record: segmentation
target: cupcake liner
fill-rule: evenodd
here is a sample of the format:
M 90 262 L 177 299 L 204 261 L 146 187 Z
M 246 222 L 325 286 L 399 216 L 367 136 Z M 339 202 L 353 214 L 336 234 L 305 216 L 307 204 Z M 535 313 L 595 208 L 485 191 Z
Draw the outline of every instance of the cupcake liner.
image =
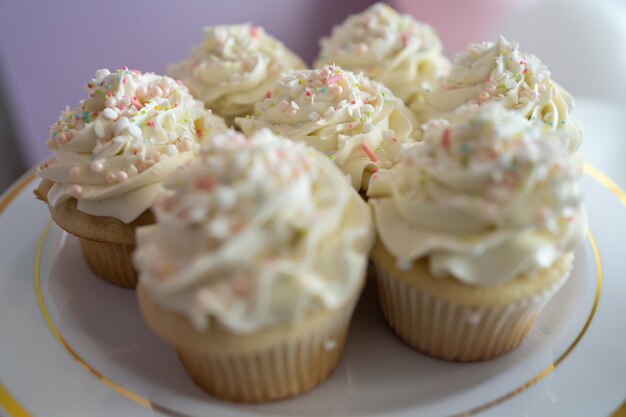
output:
M 549 288 L 543 292 L 510 304 L 486 306 L 457 304 L 409 286 L 401 280 L 395 278 L 387 271 L 376 265 L 377 286 L 380 306 L 385 319 L 394 332 L 406 343 L 415 349 L 428 355 L 445 360 L 465 362 L 488 360 L 510 351 L 519 345 L 531 328 L 544 305 L 566 280 L 568 273 L 565 274 Z
M 344 346 L 354 305 L 352 302 L 338 311 L 311 325 L 309 329 L 296 337 L 278 341 L 275 345 L 256 351 L 234 353 L 227 351 L 219 353 L 178 347 L 177 352 L 183 365 L 196 384 L 208 393 L 222 399 L 235 402 L 248 403 L 266 402 L 296 396 L 312 389 L 329 377 L 339 362 Z
M 137 273 L 132 263 L 131 255 L 136 245 L 118 243 L 102 242 L 89 239 L 83 237 L 79 237 L 80 246 L 85 259 L 89 267 L 98 277 L 111 284 L 124 288 L 134 289 L 137 284 Z

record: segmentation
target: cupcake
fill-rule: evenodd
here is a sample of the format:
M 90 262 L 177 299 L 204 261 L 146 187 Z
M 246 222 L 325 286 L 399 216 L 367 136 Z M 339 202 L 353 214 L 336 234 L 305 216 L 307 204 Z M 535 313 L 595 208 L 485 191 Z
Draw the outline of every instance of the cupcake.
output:
M 545 304 L 566 280 L 573 262 L 573 251 L 585 233 L 586 219 L 582 205 L 576 165 L 557 134 L 496 103 L 463 114 L 455 124 L 444 120 L 432 120 L 425 128 L 423 141 L 405 149 L 403 161 L 391 169 L 374 177 L 369 191 L 378 198 L 370 198 L 378 240 L 372 253 L 381 308 L 387 322 L 402 340 L 417 350 L 441 359 L 459 361 L 486 360 L 510 351 L 520 344 Z
M 302 60 L 276 39 L 265 33 L 263 28 L 246 24 L 241 25 L 223 25 L 204 28 L 205 37 L 202 43 L 192 48 L 187 59 L 168 67 L 167 73 L 173 77 L 184 81 L 191 93 L 216 114 L 225 118 L 230 122 L 237 116 L 244 116 L 252 113 L 253 104 L 262 99 L 280 73 L 292 69 L 302 69 L 306 67 Z
M 373 228 L 369 209 L 339 170 L 323 155 L 312 149 L 262 131 L 249 140 L 239 134 L 217 136 L 207 143 L 202 156 L 168 179 L 153 208 L 157 219 L 156 224 L 138 229 L 134 260 L 139 272 L 138 297 L 142 314 L 149 327 L 164 340 L 175 347 L 184 366 L 195 382 L 207 392 L 221 399 L 238 402 L 263 402 L 297 395 L 313 388 L 331 374 L 341 355 L 352 313 L 363 286 L 368 254 L 373 242 Z
M 450 73 L 439 89 L 424 95 L 423 100 L 411 104 L 418 119 L 424 123 L 431 119 L 440 117 L 447 118 L 454 117 L 455 110 L 465 105 L 476 106 L 495 101 L 499 102 L 507 108 L 516 111 L 528 119 L 544 123 L 549 129 L 563 131 L 568 139 L 568 147 L 573 152 L 579 147 L 581 140 L 581 131 L 572 114 L 574 105 L 572 96 L 565 90 L 551 79 L 551 75 L 546 66 L 534 55 L 520 52 L 518 42 L 509 42 L 501 36 L 495 43 L 470 44 L 466 52 L 456 55 Z
M 408 142 L 413 128 L 413 117 L 401 100 L 395 97 L 386 87 L 359 74 L 352 73 L 332 65 L 321 69 L 293 71 L 281 75 L 262 100 L 255 105 L 253 118 L 236 118 L 236 122 L 247 135 L 261 128 L 270 128 L 276 133 L 296 141 L 302 141 L 324 153 L 340 167 L 351 179 L 353 187 L 357 190 L 367 190 L 370 175 L 380 167 L 389 167 L 394 163 L 401 143 Z
M 53 155 L 53 160 L 39 167 L 37 174 L 44 179 L 35 194 L 45 201 L 55 222 L 67 232 L 80 238 L 80 245 L 88 265 L 98 276 L 118 286 L 133 288 L 136 283 L 136 273 L 132 265 L 130 255 L 135 245 L 135 230 L 137 226 L 153 223 L 154 219 L 149 208 L 163 179 L 180 165 L 196 156 L 198 142 L 206 136 L 226 129 L 224 121 L 205 110 L 203 104 L 192 97 L 181 83 L 167 77 L 131 70 L 124 67 L 112 73 L 105 69 L 99 70 L 85 88 L 88 98 L 71 111 L 68 106 L 56 123 L 50 127 L 46 145 Z
M 432 27 L 417 21 L 407 14 L 399 14 L 389 6 L 381 3 L 376 3 L 361 13 L 351 16 L 343 23 L 334 27 L 330 37 L 322 39 L 320 43 L 321 51 L 315 66 L 320 67 L 326 64 L 336 64 L 347 70 L 355 72 L 363 72 L 366 76 L 383 84 L 408 105 L 424 93 L 437 87 L 442 79 L 449 71 L 450 63 L 442 54 L 442 45 L 436 33 Z

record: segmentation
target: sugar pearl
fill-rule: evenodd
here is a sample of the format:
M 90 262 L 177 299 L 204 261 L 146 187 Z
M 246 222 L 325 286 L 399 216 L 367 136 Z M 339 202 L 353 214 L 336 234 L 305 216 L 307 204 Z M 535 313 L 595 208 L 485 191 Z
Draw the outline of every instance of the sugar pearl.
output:
M 107 69 L 99 69 L 101 70 L 97 70 L 95 74 L 96 79 L 104 78 L 110 74 L 110 71 Z
M 124 171 L 119 170 L 115 175 L 116 181 L 119 183 L 125 183 L 128 179 L 128 174 Z
M 69 192 L 72 196 L 76 198 L 80 198 L 81 197 L 83 193 L 83 189 L 82 188 L 80 185 L 72 185 L 69 190 Z
M 77 166 L 71 168 L 69 174 L 70 172 L 70 177 L 75 180 L 77 180 L 81 177 L 82 173 L 82 171 L 81 167 Z
M 117 99 L 114 97 L 108 97 L 105 101 L 105 105 L 108 107 L 115 107 L 117 104 Z
M 485 90 L 490 93 L 494 92 L 496 89 L 496 84 L 492 82 L 486 82 L 484 86 L 485 86 Z
M 130 124 L 128 130 L 128 131 L 133 137 L 137 138 L 141 138 L 142 136 L 142 132 L 140 128 L 135 124 Z
M 160 87 L 156 86 L 152 86 L 149 91 L 149 94 L 153 97 L 161 97 L 163 93 L 163 91 Z
M 149 154 L 148 159 L 154 161 L 154 162 L 158 162 L 160 160 L 161 154 L 160 152 L 156 151 Z
M 112 120 L 116 120 L 118 117 L 118 113 L 112 108 L 107 107 L 107 108 L 104 109 L 103 113 L 102 113 L 105 118 Z
M 104 169 L 104 161 L 100 160 L 96 160 L 92 162 L 90 166 L 91 170 L 98 173 L 103 171 Z
M 114 172 L 108 172 L 105 177 L 106 182 L 110 184 L 117 182 L 116 175 Z
M 486 90 L 484 90 L 480 92 L 479 96 L 480 100 L 485 100 L 489 99 L 490 95 L 488 91 Z
M 191 150 L 193 146 L 193 141 L 187 138 L 183 138 L 180 142 L 178 146 L 181 151 L 186 152 Z
M 145 86 L 141 85 L 136 89 L 136 93 L 137 97 L 142 98 L 147 96 L 148 92 L 147 88 Z
M 62 145 L 66 143 L 67 141 L 67 137 L 65 133 L 60 133 L 55 137 L 55 141 L 60 145 Z

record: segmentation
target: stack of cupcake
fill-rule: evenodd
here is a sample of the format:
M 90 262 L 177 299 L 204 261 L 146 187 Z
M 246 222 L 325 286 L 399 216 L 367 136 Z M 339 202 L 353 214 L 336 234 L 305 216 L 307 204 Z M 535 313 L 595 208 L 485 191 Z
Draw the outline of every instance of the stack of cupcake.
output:
M 382 314 L 399 338 L 420 352 L 445 360 L 464 361 L 487 360 L 516 348 L 527 334 L 544 305 L 565 282 L 572 266 L 573 252 L 585 233 L 586 223 L 579 187 L 580 163 L 575 153 L 582 136 L 572 114 L 573 100 L 535 56 L 520 52 L 517 44 L 501 38 L 496 42 L 471 45 L 450 64 L 433 29 L 380 3 L 349 18 L 321 42 L 321 52 L 314 69 L 307 69 L 299 58 L 261 28 L 246 24 L 206 28 L 204 42 L 192 49 L 188 59 L 167 68 L 172 78 L 123 69 L 98 71 L 86 87 L 89 97 L 73 110 L 67 109 L 51 129 L 47 145 L 55 157 L 38 171 L 43 180 L 37 192 L 60 227 L 79 238 L 88 265 L 100 277 L 119 286 L 135 288 L 145 322 L 159 336 L 174 347 L 192 379 L 209 394 L 236 402 L 262 402 L 298 395 L 316 386 L 330 375 L 340 359 L 352 314 L 364 284 L 368 259 L 373 261 Z

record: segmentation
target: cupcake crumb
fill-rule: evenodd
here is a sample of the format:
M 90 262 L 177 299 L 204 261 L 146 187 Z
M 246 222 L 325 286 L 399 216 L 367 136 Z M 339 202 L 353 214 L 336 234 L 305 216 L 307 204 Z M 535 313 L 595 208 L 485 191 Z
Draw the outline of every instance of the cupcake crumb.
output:
M 336 340 L 330 339 L 331 340 L 326 340 L 324 343 L 324 347 L 325 351 L 329 352 L 333 350 L 337 347 L 337 343 Z

